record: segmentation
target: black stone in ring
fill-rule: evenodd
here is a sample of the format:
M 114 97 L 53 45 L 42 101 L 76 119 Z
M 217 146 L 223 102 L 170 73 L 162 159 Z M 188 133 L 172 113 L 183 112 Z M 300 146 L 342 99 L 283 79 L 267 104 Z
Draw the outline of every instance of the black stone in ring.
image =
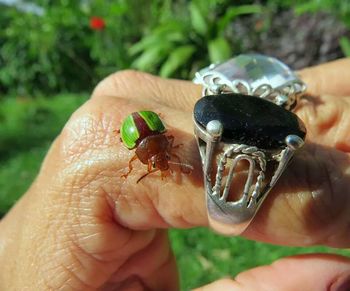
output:
M 258 97 L 240 94 L 235 94 L 231 93 L 229 94 L 211 95 L 205 96 L 198 100 L 194 108 L 194 117 L 196 122 L 205 128 L 208 123 L 213 120 L 217 120 L 221 122 L 223 126 L 222 142 L 227 143 L 231 143 L 244 144 L 257 147 L 261 149 L 271 150 L 284 148 L 286 146 L 285 139 L 288 135 L 296 135 L 304 139 L 306 134 L 306 130 L 302 121 L 293 113 L 271 102 Z

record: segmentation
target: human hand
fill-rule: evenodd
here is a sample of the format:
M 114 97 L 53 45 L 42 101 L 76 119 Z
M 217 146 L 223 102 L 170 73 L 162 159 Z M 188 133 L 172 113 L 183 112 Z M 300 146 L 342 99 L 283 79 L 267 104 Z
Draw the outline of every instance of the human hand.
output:
M 200 162 L 194 138 L 191 113 L 194 103 L 200 96 L 201 88 L 185 81 L 165 80 L 142 73 L 127 71 L 114 74 L 100 83 L 92 94 L 92 98 L 73 115 L 49 151 L 37 178 L 29 190 L 0 223 L 0 260 L 3 266 L 0 275 L 0 290 L 175 290 L 179 289 L 175 261 L 170 248 L 165 229 L 172 227 L 184 228 L 207 225 Z M 321 244 L 337 247 L 348 247 L 350 243 L 349 229 L 350 145 L 350 98 L 350 89 L 348 85 L 350 60 L 343 60 L 302 71 L 301 76 L 308 84 L 312 97 L 303 100 L 296 112 L 305 123 L 308 130 L 307 143 L 294 159 L 266 200 L 252 223 L 243 235 L 251 239 L 286 245 L 305 245 Z M 350 285 L 350 260 L 339 256 L 317 254 L 282 259 L 269 266 L 256 268 L 239 274 L 234 280 L 224 279 L 207 286 L 202 290 L 327 290 L 345 282 Z M 160 112 L 171 134 L 183 145 L 180 156 L 195 168 L 189 176 L 177 172 L 162 180 L 158 174 L 152 174 L 137 184 L 137 179 L 146 172 L 144 165 L 138 167 L 125 179 L 121 177 L 127 170 L 128 161 L 133 153 L 124 147 L 115 133 L 125 116 L 142 108 Z

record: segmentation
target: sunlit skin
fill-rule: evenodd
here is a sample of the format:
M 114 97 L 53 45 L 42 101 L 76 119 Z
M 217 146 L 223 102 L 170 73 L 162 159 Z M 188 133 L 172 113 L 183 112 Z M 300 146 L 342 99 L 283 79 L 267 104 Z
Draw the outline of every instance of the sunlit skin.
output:
M 53 144 L 33 185 L 0 223 L 0 290 L 179 290 L 177 269 L 165 230 L 170 227 L 185 228 L 207 225 L 200 158 L 193 134 L 192 111 L 194 103 L 201 95 L 201 88 L 186 81 L 165 80 L 146 74 L 130 71 L 123 71 L 112 75 L 101 82 L 94 91 L 90 100 L 75 112 Z M 306 146 L 297 154 L 264 203 L 258 214 L 243 236 L 256 240 L 285 245 L 304 246 L 317 244 L 346 248 L 350 247 L 349 224 L 350 194 L 350 96 L 350 60 L 342 60 L 299 72 L 309 87 L 310 97 L 302 99 L 295 113 L 305 122 L 308 132 Z M 165 113 L 164 120 L 177 142 L 182 143 L 181 157 L 195 168 L 189 175 L 181 175 L 181 179 L 143 179 L 141 183 L 135 183 L 145 172 L 144 167 L 135 167 L 126 180 L 122 176 L 128 170 L 128 163 L 134 152 L 126 149 L 113 132 L 126 113 L 140 110 L 144 108 Z M 350 263 L 348 258 L 332 255 L 309 254 L 309 255 L 280 259 L 271 265 L 247 270 L 233 279 L 228 278 L 217 281 L 198 290 L 330 290 L 343 285 L 350 280 Z

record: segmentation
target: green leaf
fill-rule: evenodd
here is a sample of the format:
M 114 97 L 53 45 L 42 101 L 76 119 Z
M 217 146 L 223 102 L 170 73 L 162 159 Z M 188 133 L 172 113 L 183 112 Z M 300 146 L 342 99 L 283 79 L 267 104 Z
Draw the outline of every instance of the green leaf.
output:
M 300 15 L 304 14 L 305 13 L 315 13 L 321 9 L 319 1 L 308 1 L 305 3 L 297 4 L 294 8 L 294 10 L 295 14 Z
M 175 31 L 182 32 L 186 27 L 184 23 L 178 20 L 169 20 L 163 23 L 159 23 L 158 26 L 155 27 L 152 33 L 157 34 L 165 35 Z
M 339 41 L 342 51 L 346 57 L 350 57 L 350 42 L 349 38 L 345 37 L 341 37 Z
M 135 55 L 145 50 L 149 49 L 153 46 L 157 46 L 158 43 L 162 41 L 161 36 L 160 36 L 156 34 L 152 34 L 142 38 L 141 40 L 130 47 L 128 51 L 131 56 Z
M 163 77 L 168 77 L 172 75 L 177 69 L 186 63 L 191 56 L 192 56 L 196 49 L 195 46 L 191 45 L 186 45 L 175 49 L 170 55 L 166 61 L 162 66 L 160 71 L 160 75 Z
M 231 23 L 237 16 L 249 14 L 253 14 L 262 13 L 263 10 L 261 5 L 241 5 L 239 6 L 232 7 L 228 9 L 227 10 L 225 14 L 218 22 L 218 33 L 222 33 L 229 23 Z
M 151 48 L 151 47 L 159 45 L 159 43 L 170 42 L 179 42 L 184 41 L 185 37 L 181 32 L 175 31 L 173 32 L 168 34 L 162 35 L 164 34 L 157 34 L 153 33 L 149 35 L 145 36 L 138 42 L 131 46 L 128 51 L 131 56 L 135 55 L 143 51 Z
M 205 35 L 207 33 L 208 27 L 207 22 L 204 15 L 196 2 L 192 1 L 189 6 L 191 17 L 191 21 L 193 29 L 199 34 L 201 35 Z
M 209 55 L 211 63 L 215 63 L 223 61 L 231 57 L 232 53 L 232 50 L 230 45 L 225 38 L 221 37 L 219 37 L 209 42 L 208 47 Z
M 177 21 L 172 20 L 165 23 L 160 24 L 156 27 L 147 35 L 143 36 L 141 40 L 130 47 L 128 51 L 130 55 L 135 55 L 141 52 L 149 49 L 160 44 L 164 44 L 166 42 L 170 43 L 177 42 L 181 42 L 186 39 L 186 35 L 184 32 L 186 29 L 184 23 Z
M 167 53 L 171 48 L 170 44 L 166 43 L 158 43 L 158 45 L 146 50 L 131 64 L 132 67 L 143 71 L 150 71 L 156 67 L 165 57 Z

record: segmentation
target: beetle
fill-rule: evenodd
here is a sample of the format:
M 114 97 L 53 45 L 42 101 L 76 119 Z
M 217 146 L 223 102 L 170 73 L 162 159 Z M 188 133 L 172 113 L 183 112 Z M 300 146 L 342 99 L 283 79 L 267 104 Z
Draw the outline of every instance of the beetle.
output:
M 158 114 L 152 111 L 140 111 L 129 114 L 123 121 L 120 130 L 120 136 L 123 143 L 130 151 L 136 148 L 134 156 L 130 159 L 128 164 L 129 168 L 128 172 L 121 177 L 127 178 L 133 169 L 132 163 L 137 159 L 147 166 L 147 173 L 140 177 L 137 181 L 137 183 L 151 173 L 161 171 L 162 179 L 166 171 L 170 169 L 168 164 L 175 164 L 180 166 L 181 172 L 188 174 L 190 172 L 191 166 L 183 163 L 178 155 L 172 152 L 172 150 L 181 146 L 183 144 L 174 145 L 174 135 L 165 136 L 166 129 Z M 177 162 L 170 161 L 175 158 Z

